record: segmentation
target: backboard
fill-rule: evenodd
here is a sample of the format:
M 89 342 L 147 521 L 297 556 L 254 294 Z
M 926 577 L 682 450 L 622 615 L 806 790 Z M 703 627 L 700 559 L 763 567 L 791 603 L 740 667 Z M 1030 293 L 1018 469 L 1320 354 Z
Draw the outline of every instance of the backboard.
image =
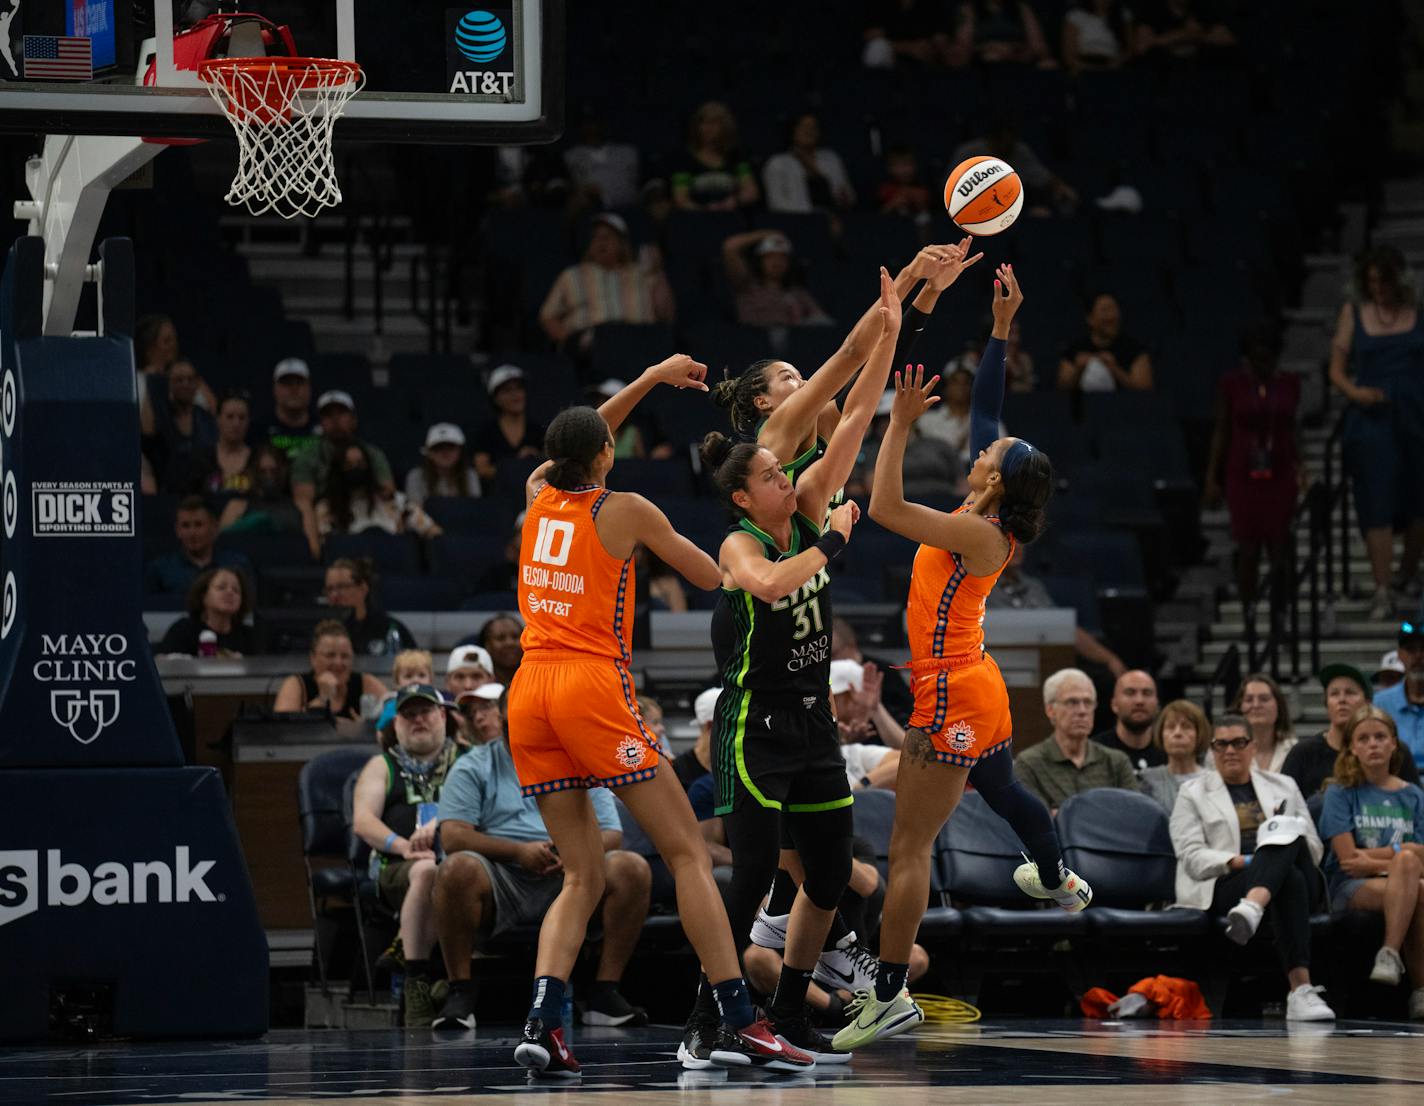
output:
M 563 0 L 248 0 L 220 7 L 259 14 L 290 30 L 298 56 L 354 60 L 365 70 L 366 82 L 336 126 L 336 139 L 503 145 L 551 141 L 562 130 L 564 70 Z M 221 6 L 210 0 L 25 0 L 0 0 L 0 130 L 38 134 L 128 135 L 177 138 L 230 137 L 230 127 L 192 70 L 176 62 L 173 35 Z M 232 53 L 253 53 L 249 43 L 233 43 Z

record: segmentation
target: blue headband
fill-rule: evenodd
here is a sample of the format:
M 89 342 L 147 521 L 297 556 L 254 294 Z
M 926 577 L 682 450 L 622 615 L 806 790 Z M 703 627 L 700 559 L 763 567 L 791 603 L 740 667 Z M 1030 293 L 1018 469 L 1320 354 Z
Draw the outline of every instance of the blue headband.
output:
M 1005 479 L 1010 476 L 1035 452 L 1034 447 L 1019 439 L 1006 450 L 1000 463 L 1000 472 Z

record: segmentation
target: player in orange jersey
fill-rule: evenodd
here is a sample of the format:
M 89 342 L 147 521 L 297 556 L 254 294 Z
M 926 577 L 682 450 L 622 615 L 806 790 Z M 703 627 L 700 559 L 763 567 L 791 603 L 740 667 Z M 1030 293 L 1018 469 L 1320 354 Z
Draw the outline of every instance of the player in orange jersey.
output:
M 509 688 L 510 747 L 523 792 L 535 798 L 564 872 L 563 886 L 541 925 L 533 1003 L 514 1057 L 524 1067 L 543 1073 L 573 1073 L 580 1070 L 563 1038 L 562 997 L 590 918 L 604 894 L 602 840 L 586 789 L 604 785 L 616 791 L 654 842 L 676 881 L 680 917 L 712 986 L 723 1022 L 709 1056 L 711 1063 L 803 1070 L 814 1060 L 776 1038 L 765 1020 L 754 1016 L 706 849 L 685 794 L 669 767 L 660 766 L 656 740 L 642 722 L 629 671 L 634 588 L 633 553 L 640 542 L 695 585 L 711 590 L 721 581 L 716 562 L 672 528 L 663 513 L 640 495 L 610 491 L 603 485 L 614 461 L 614 435 L 640 398 L 659 382 L 706 391 L 704 365 L 677 354 L 649 370 L 596 411 L 584 406 L 563 411 L 551 422 L 544 444 L 550 459 L 529 477 L 518 583 L 527 622 L 522 638 L 523 658 Z
M 838 1049 L 851 1049 L 914 1027 L 924 1018 L 904 987 L 912 945 L 929 896 L 929 869 L 934 840 L 959 801 L 972 768 L 980 770 L 976 778 L 1022 805 L 1016 820 L 1035 859 L 1014 875 L 1021 889 L 1070 909 L 1086 907 L 1092 894 L 1080 878 L 1062 868 L 1061 854 L 1048 811 L 1012 778 L 1012 726 L 1007 689 L 997 666 L 985 650 L 982 626 L 986 600 L 1018 543 L 1033 541 L 1041 531 L 1054 477 L 1050 460 L 1026 441 L 996 437 L 1004 385 L 1004 345 L 1022 296 L 1011 266 L 1000 265 L 995 282 L 993 330 L 975 379 L 971 418 L 971 448 L 978 454 L 968 478 L 971 493 L 957 511 L 946 513 L 905 501 L 901 469 L 910 426 L 936 402 L 937 376 L 925 384 L 922 368 L 912 376 L 898 374 L 890 425 L 877 460 L 870 507 L 872 517 L 887 528 L 922 543 L 915 557 L 907 610 L 916 703 L 897 776 L 897 796 L 875 989 L 857 993 L 853 1020 L 833 1040 Z

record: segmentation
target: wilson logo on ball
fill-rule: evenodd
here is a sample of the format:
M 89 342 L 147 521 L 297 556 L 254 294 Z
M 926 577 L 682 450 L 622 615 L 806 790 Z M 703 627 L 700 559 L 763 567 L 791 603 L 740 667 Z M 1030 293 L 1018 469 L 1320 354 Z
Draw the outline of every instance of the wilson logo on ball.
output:
M 1024 198 L 1020 178 L 1012 167 L 1000 159 L 987 156 L 979 156 L 965 160 L 950 173 L 944 188 L 944 199 L 947 212 L 959 227 L 969 234 L 977 236 L 990 236 L 1001 232 L 1011 226 L 1021 212 Z

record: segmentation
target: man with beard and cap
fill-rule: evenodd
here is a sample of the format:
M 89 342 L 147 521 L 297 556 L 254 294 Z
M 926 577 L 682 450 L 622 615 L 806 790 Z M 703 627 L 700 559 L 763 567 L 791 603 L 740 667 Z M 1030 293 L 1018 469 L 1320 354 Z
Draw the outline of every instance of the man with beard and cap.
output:
M 1319 674 L 1329 725 L 1321 734 L 1301 739 L 1286 757 L 1281 773 L 1294 779 L 1307 800 L 1325 788 L 1334 774 L 1336 760 L 1343 746 L 1345 732 L 1353 715 L 1372 698 L 1372 691 L 1362 671 L 1351 665 L 1338 663 L 1326 666 Z M 1419 781 L 1417 768 L 1408 748 L 1401 745 L 1402 762 L 1396 775 L 1416 785 Z
M 1110 706 L 1116 720 L 1114 727 L 1093 735 L 1091 740 L 1127 755 L 1135 771 L 1167 763 L 1165 753 L 1151 742 L 1151 729 L 1159 709 L 1158 694 L 1154 678 L 1143 670 L 1129 670 L 1117 678 Z
M 328 476 L 334 464 L 345 457 L 347 448 L 353 444 L 361 446 L 369 460 L 374 490 L 383 496 L 390 496 L 396 490 L 389 460 L 377 446 L 356 437 L 358 422 L 353 396 L 344 391 L 332 390 L 323 393 L 316 402 L 322 437 L 315 447 L 300 451 L 293 456 L 291 473 L 293 498 L 302 516 L 304 530 L 314 557 L 320 556 L 320 538 L 315 509 L 316 499 L 325 493 Z
M 1400 628 L 1398 643 L 1398 658 L 1405 668 L 1405 679 L 1375 696 L 1374 703 L 1389 713 L 1395 721 L 1400 744 L 1412 753 L 1416 763 L 1424 756 L 1424 626 L 1404 621 Z
M 1403 680 L 1405 673 L 1405 668 L 1396 648 L 1383 654 L 1378 667 L 1374 673 L 1372 678 L 1375 694 L 1398 685 Z

